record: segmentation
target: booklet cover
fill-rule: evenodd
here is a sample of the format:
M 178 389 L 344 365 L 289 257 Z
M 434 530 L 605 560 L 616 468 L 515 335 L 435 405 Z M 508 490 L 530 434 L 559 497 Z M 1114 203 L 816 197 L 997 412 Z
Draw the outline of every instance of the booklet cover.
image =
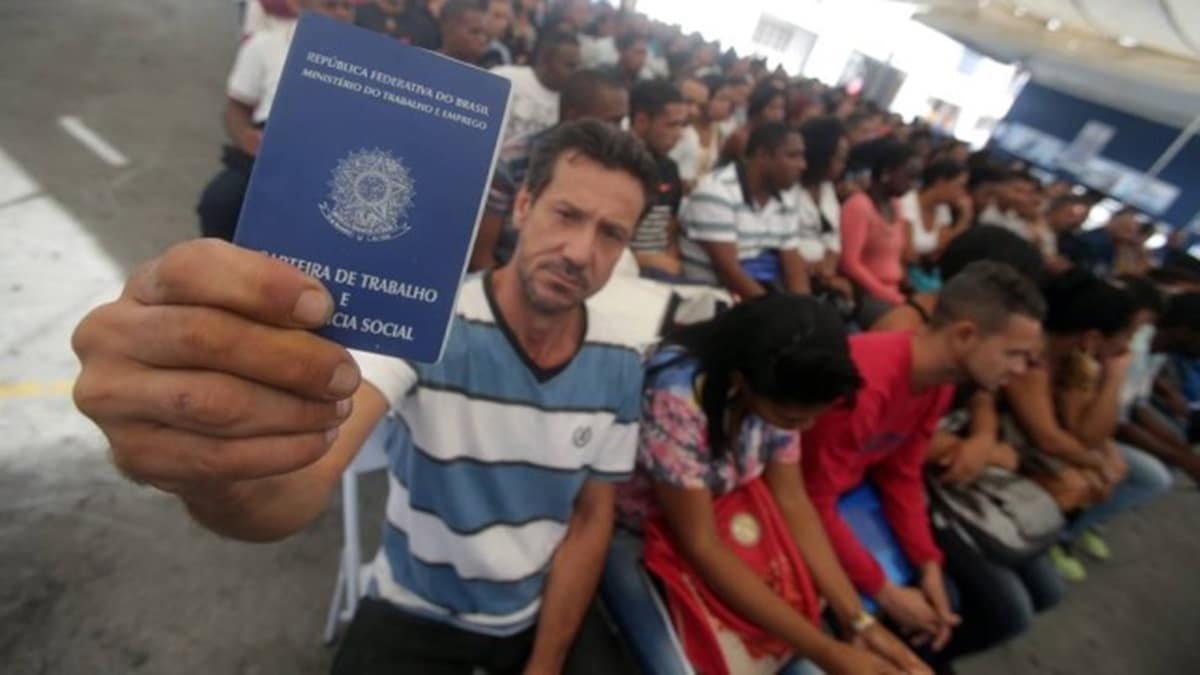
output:
M 235 243 L 290 263 L 326 284 L 337 305 L 332 322 L 317 332 L 348 347 L 429 363 L 440 358 L 495 162 L 511 89 L 507 79 L 357 27 L 307 14 L 298 22 L 237 228 Z

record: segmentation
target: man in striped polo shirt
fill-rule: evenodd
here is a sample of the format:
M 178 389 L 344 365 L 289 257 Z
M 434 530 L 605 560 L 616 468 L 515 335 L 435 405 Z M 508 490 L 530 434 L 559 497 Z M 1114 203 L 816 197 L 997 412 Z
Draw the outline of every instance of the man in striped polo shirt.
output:
M 755 128 L 749 136 L 744 157 L 716 170 L 702 179 L 688 198 L 680 216 L 685 236 L 681 246 L 684 273 L 690 280 L 721 285 L 737 296 L 748 300 L 774 289 L 806 294 L 810 291 L 808 271 L 800 251 L 799 222 L 797 207 L 797 186 L 805 167 L 805 150 L 803 137 L 798 130 L 783 123 L 766 123 Z
M 614 486 L 633 469 L 642 374 L 639 352 L 620 335 L 620 326 L 588 307 L 585 299 L 604 285 L 630 240 L 655 185 L 655 165 L 637 140 L 596 120 L 565 124 L 538 145 L 513 211 L 522 234 L 510 265 L 464 282 L 443 361 L 427 367 L 377 355 L 355 354 L 301 329 L 322 324 L 331 315 L 333 303 L 319 283 L 265 256 L 208 240 L 181 245 L 131 278 L 123 299 L 94 312 L 78 329 L 75 344 L 84 366 L 76 399 L 112 439 L 115 463 L 128 475 L 179 495 L 198 522 L 222 534 L 248 540 L 274 540 L 290 535 L 317 518 L 369 431 L 390 411 L 398 417 L 403 434 L 390 450 L 389 494 L 383 540 L 364 599 L 335 660 L 333 673 L 507 674 L 608 673 L 625 669 L 613 650 L 595 649 L 603 634 L 590 608 L 613 525 Z M 134 376 L 141 386 L 113 387 Z

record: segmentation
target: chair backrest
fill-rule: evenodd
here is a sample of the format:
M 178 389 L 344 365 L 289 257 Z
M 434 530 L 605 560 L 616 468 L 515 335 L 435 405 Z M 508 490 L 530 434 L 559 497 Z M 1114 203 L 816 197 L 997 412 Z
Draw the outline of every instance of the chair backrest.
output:
M 394 417 L 388 415 L 376 425 L 358 453 L 347 469 L 350 473 L 358 475 L 382 469 L 388 466 L 387 447 L 397 430 L 398 422 Z

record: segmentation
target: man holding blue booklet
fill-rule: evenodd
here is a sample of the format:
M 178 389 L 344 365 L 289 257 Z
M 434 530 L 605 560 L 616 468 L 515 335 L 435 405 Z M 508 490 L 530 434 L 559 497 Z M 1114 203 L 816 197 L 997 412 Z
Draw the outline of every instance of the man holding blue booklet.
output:
M 134 274 L 120 299 L 93 312 L 78 328 L 73 344 L 83 363 L 75 400 L 109 435 L 116 465 L 131 478 L 178 495 L 197 521 L 220 534 L 249 541 L 272 541 L 297 533 L 323 512 L 341 475 L 373 427 L 390 411 L 400 419 L 405 437 L 391 450 L 386 530 L 368 592 L 335 660 L 334 673 L 604 673 L 619 672 L 615 650 L 588 648 L 602 628 L 592 614 L 580 640 L 575 639 L 590 607 L 613 525 L 614 486 L 633 469 L 642 373 L 639 355 L 619 333 L 619 323 L 595 314 L 584 301 L 604 285 L 642 215 L 655 181 L 655 164 L 635 139 L 595 120 L 565 124 L 539 145 L 514 210 L 522 235 L 510 265 L 464 283 L 444 358 L 432 366 L 348 350 L 308 331 L 329 321 L 335 303 L 320 283 L 279 260 L 208 239 L 180 245 Z

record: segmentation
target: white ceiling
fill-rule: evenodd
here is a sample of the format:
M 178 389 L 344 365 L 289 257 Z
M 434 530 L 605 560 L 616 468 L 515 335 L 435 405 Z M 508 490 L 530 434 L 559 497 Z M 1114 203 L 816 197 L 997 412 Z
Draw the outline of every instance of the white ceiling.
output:
M 1200 0 L 968 0 L 929 0 L 915 3 L 919 9 L 914 18 L 1000 61 L 1020 63 L 1037 82 L 1175 126 L 1185 126 L 1200 113 Z

